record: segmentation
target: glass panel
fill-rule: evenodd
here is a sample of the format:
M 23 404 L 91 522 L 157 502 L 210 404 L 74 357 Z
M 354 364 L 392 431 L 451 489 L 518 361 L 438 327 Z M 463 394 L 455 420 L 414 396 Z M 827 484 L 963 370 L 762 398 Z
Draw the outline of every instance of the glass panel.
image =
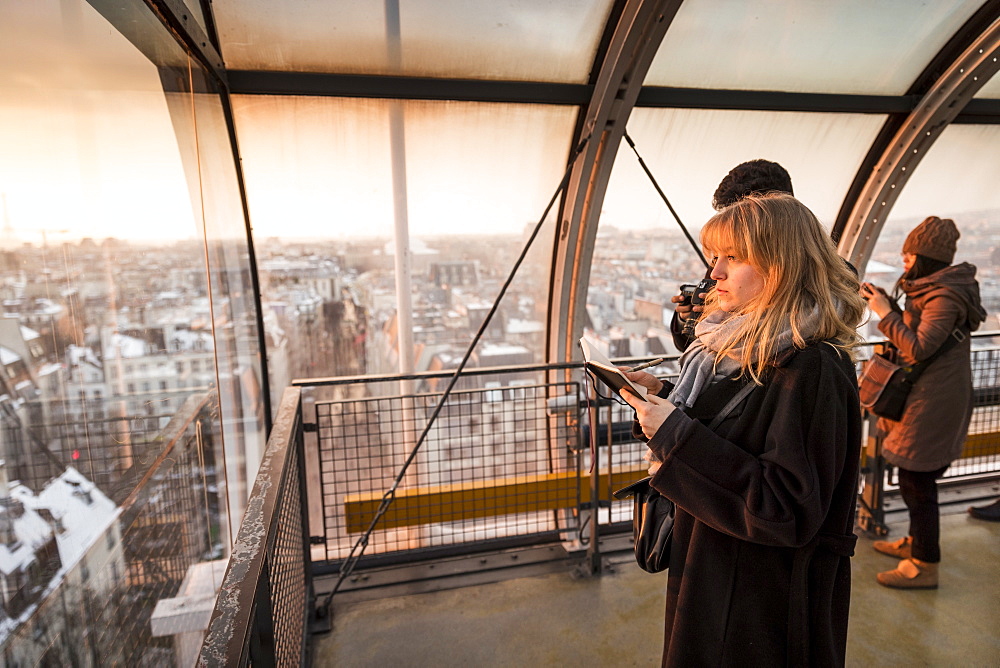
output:
M 204 71 L 195 69 L 191 73 L 190 92 L 167 95 L 189 185 L 190 195 L 208 271 L 207 297 L 194 323 L 209 329 L 214 337 L 214 371 L 217 376 L 226 460 L 228 501 L 231 534 L 235 535 L 265 447 L 263 361 L 258 328 L 256 299 L 245 222 L 231 145 L 221 102 L 216 90 Z M 276 374 L 281 385 L 274 386 L 272 398 L 275 408 L 287 382 L 278 357 Z M 168 77 L 161 74 L 167 88 Z
M 324 72 L 521 80 L 585 83 L 589 75 L 612 2 L 608 0 L 572 0 L 558 3 L 520 0 L 498 3 L 487 0 L 399 0 L 400 46 L 401 67 L 394 62 L 387 36 L 385 3 L 366 0 L 349 0 L 333 3 L 285 3 L 276 14 L 273 3 L 266 1 L 215 0 L 213 6 L 225 60 L 230 69 Z
M 733 166 L 747 160 L 762 158 L 778 162 L 790 172 L 796 196 L 809 206 L 824 224 L 831 226 L 855 173 L 875 136 L 885 121 L 885 116 L 873 115 L 692 110 L 635 109 L 630 119 L 628 130 L 646 164 L 688 228 L 696 231 L 714 212 L 711 206 L 712 196 L 719 182 Z M 602 226 L 639 230 L 675 230 L 679 229 L 627 144 L 621 144 L 602 212 Z
M 982 327 L 983 331 L 1000 329 L 1000 255 L 996 248 L 997 231 L 1000 226 L 1000 191 L 996 186 L 1000 177 L 1000 164 L 996 159 L 1000 146 L 1000 126 L 953 125 L 947 128 L 926 155 L 909 180 L 892 210 L 880 235 L 865 274 L 866 279 L 890 290 L 902 272 L 901 253 L 906 235 L 926 217 L 932 215 L 953 219 L 961 232 L 955 263 L 966 261 L 977 266 L 983 304 L 989 316 Z M 883 338 L 872 323 L 867 332 L 872 338 Z
M 4 665 L 191 665 L 203 628 L 188 617 L 168 614 L 158 604 L 183 606 L 214 589 L 225 566 L 232 526 L 238 524 L 262 440 L 263 420 L 259 358 L 245 232 L 233 158 L 216 95 L 144 4 L 101 6 L 129 33 L 128 40 L 86 2 L 25 0 L 0 4 L 0 191 L 3 208 L 0 254 L 3 317 L 0 321 L 0 560 L 4 564 L 0 597 L 0 647 Z
M 784 0 L 768 0 L 741 3 L 728 0 L 691 0 L 683 3 L 668 31 L 644 84 L 676 87 L 898 95 L 904 93 L 934 55 L 983 2 L 979 0 L 952 0 L 929 3 L 914 3 L 907 0 L 887 0 L 876 3 L 860 0 L 834 2 L 789 3 Z
M 393 101 L 236 96 L 234 104 L 268 317 L 274 317 L 287 341 L 291 377 L 398 372 L 392 158 L 389 122 Z M 401 103 L 405 128 L 404 157 L 411 256 L 416 371 L 456 367 L 563 174 L 576 112 L 567 107 L 429 102 Z M 549 221 L 532 247 L 537 255 L 523 265 L 484 341 L 494 347 L 475 358 L 481 367 L 541 360 L 554 222 Z
M 635 109 L 629 123 L 629 133 L 647 166 L 696 241 L 701 224 L 714 213 L 710 201 L 721 179 L 738 163 L 759 158 L 777 161 L 790 172 L 795 193 L 829 227 L 835 219 L 842 200 L 866 152 L 885 119 L 878 116 L 830 114 Z M 620 357 L 675 352 L 666 327 L 673 312 L 669 301 L 681 283 L 696 283 L 706 270 L 626 143 L 621 144 L 602 211 L 598 243 L 593 258 L 588 298 L 593 335 L 608 344 L 610 352 Z

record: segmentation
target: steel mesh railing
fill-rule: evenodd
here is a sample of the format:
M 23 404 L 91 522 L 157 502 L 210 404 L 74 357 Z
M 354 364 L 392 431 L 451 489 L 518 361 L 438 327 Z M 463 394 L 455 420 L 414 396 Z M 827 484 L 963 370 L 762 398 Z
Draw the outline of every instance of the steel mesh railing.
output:
M 973 412 L 962 456 L 951 464 L 938 483 L 944 485 L 975 485 L 979 479 L 995 479 L 1000 471 L 1000 350 L 993 345 L 994 333 L 974 334 L 971 358 L 973 385 Z M 886 462 L 881 453 L 883 436 L 877 430 L 875 416 L 868 416 L 866 441 L 862 454 L 862 477 L 859 495 L 858 526 L 863 530 L 875 535 L 887 534 L 886 511 L 892 505 L 890 500 L 898 496 L 898 470 Z M 940 397 L 941 410 L 965 410 L 965 406 L 951 406 L 948 397 Z M 874 348 L 866 346 L 861 349 L 861 358 L 857 368 L 872 354 Z
M 290 665 L 304 653 L 303 639 L 306 634 L 306 617 L 303 610 L 311 595 L 307 574 L 308 566 L 305 550 L 306 540 L 303 516 L 305 498 L 301 495 L 302 481 L 301 449 L 293 446 L 288 454 L 288 476 L 279 499 L 277 534 L 272 556 L 268 561 L 270 572 L 268 576 L 271 590 L 275 651 L 276 656 L 282 659 L 278 665 Z
M 418 489 L 439 491 L 449 486 L 470 486 L 563 472 L 576 474 L 579 464 L 578 410 L 551 409 L 549 399 L 557 396 L 564 406 L 579 407 L 582 397 L 579 383 L 520 384 L 452 392 L 398 489 L 401 496 Z M 323 523 L 321 533 L 314 529 L 313 562 L 335 562 L 347 556 L 359 532 L 357 526 L 349 527 L 345 515 L 345 500 L 352 497 L 380 497 L 403 464 L 441 396 L 438 392 L 412 395 L 315 402 Z M 424 548 L 467 545 L 514 536 L 524 536 L 572 529 L 559 524 L 553 511 L 498 514 L 497 507 L 489 508 L 490 500 L 476 497 L 475 508 L 432 494 L 420 514 L 443 519 L 415 525 L 375 528 L 365 553 L 373 555 Z M 517 505 L 517 500 L 506 499 L 502 503 Z M 447 520 L 458 515 L 470 519 Z
M 66 421 L 36 421 L 31 425 L 12 419 L 3 419 L 4 440 L 7 444 L 7 464 L 10 478 L 19 480 L 33 489 L 39 490 L 68 466 L 73 466 L 111 497 L 135 482 L 127 477 L 157 456 L 160 445 L 157 440 L 170 419 L 171 415 L 148 415 Z M 29 405 L 27 413 L 42 415 L 41 406 Z
M 586 411 L 567 411 L 559 424 L 547 399 L 570 393 L 582 402 L 585 394 L 582 383 L 561 387 L 543 385 L 503 386 L 493 382 L 494 387 L 462 390 L 451 396 L 399 491 L 434 490 L 450 485 L 476 484 L 491 485 L 513 476 L 568 471 L 589 472 L 593 455 Z M 344 516 L 350 499 L 367 497 L 374 501 L 388 488 L 440 395 L 431 392 L 413 397 L 387 396 L 315 401 L 322 526 L 313 528 L 313 561 L 319 568 L 345 559 L 364 525 Z M 418 560 L 421 549 L 451 547 L 455 553 L 487 548 L 486 541 L 556 532 L 562 539 L 581 538 L 578 512 L 586 503 L 561 513 L 541 512 L 480 517 L 483 508 L 455 506 L 428 493 L 428 502 L 439 506 L 419 509 L 420 518 L 375 528 L 365 550 L 372 563 L 379 563 L 375 555 L 392 555 Z M 1000 473 L 1000 349 L 975 348 L 972 355 L 976 402 L 966 452 L 946 473 L 945 481 Z M 631 408 L 607 402 L 596 411 L 596 439 L 601 470 L 635 470 L 643 468 L 644 445 L 631 437 Z M 630 504 L 603 502 L 598 515 L 600 523 L 611 525 L 630 520 Z M 895 491 L 891 474 L 882 483 L 887 492 Z M 871 351 L 867 346 L 860 350 L 859 366 Z M 610 498 L 610 488 L 600 498 Z
M 287 388 L 284 393 L 230 558 L 197 662 L 198 666 L 305 665 L 307 625 L 311 611 L 312 587 L 305 533 L 304 463 L 302 457 L 302 425 L 299 388 Z

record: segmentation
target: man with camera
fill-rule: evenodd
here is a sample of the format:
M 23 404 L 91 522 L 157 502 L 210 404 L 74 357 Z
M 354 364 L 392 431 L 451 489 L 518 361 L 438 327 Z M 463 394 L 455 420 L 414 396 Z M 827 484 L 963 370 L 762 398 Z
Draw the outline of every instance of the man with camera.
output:
M 720 183 L 713 196 L 712 206 L 717 212 L 751 194 L 762 194 L 770 192 L 782 192 L 794 195 L 790 176 L 784 168 L 777 163 L 762 159 L 756 159 L 739 164 L 730 171 Z M 685 284 L 680 287 L 680 293 L 670 299 L 676 305 L 670 328 L 675 347 L 683 353 L 694 338 L 694 329 L 698 315 L 702 310 L 705 296 L 716 282 L 710 278 L 711 267 L 698 284 Z

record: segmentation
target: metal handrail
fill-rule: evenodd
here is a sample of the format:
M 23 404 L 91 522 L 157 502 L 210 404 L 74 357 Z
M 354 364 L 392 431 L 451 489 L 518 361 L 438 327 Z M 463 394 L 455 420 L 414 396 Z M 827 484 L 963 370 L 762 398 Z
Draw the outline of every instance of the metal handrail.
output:
M 454 370 L 444 370 L 399 374 L 368 374 L 345 376 L 310 377 L 293 379 L 289 384 L 295 387 L 309 387 L 330 386 L 363 383 L 395 382 L 405 380 L 422 380 L 447 378 L 454 374 Z M 462 376 L 472 376 L 582 369 L 585 364 L 581 361 L 568 362 L 471 368 L 463 369 Z M 649 355 L 613 358 L 612 361 L 628 365 L 664 357 L 667 362 L 679 360 L 681 354 L 665 355 Z M 976 339 L 1000 337 L 1000 330 L 972 333 L 969 338 Z M 866 339 L 857 346 L 863 348 L 886 343 L 887 339 Z
M 201 666 L 225 666 L 305 664 L 305 638 L 310 606 L 301 605 L 301 618 L 291 620 L 290 624 L 300 636 L 297 655 L 286 647 L 282 652 L 274 640 L 287 629 L 281 629 L 272 611 L 272 594 L 277 578 L 301 575 L 305 580 L 305 597 L 311 598 L 311 582 L 308 564 L 308 545 L 304 538 L 302 544 L 302 573 L 271 573 L 279 531 L 280 503 L 292 484 L 297 485 L 300 492 L 302 529 L 306 522 L 301 459 L 293 466 L 302 429 L 299 387 L 290 387 L 285 389 L 220 589 L 197 664 Z

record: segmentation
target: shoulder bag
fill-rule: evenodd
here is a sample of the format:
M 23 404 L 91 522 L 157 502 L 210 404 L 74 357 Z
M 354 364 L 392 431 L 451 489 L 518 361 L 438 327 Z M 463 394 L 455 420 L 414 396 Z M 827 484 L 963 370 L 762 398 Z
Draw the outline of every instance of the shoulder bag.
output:
M 633 526 L 634 550 L 636 561 L 641 569 L 650 573 L 657 573 L 667 569 L 669 563 L 670 545 L 675 513 L 674 503 L 650 485 L 651 476 L 648 476 L 613 493 L 615 498 L 621 500 L 631 496 L 633 500 Z M 751 381 L 742 387 L 737 393 L 719 412 L 708 426 L 713 430 L 758 386 Z
M 864 363 L 859 380 L 860 405 L 871 413 L 897 422 L 902 418 L 907 398 L 918 378 L 929 365 L 945 352 L 967 338 L 966 331 L 956 327 L 935 353 L 923 361 L 908 367 L 899 365 L 895 361 L 897 350 L 893 348 L 884 353 L 877 353 Z

